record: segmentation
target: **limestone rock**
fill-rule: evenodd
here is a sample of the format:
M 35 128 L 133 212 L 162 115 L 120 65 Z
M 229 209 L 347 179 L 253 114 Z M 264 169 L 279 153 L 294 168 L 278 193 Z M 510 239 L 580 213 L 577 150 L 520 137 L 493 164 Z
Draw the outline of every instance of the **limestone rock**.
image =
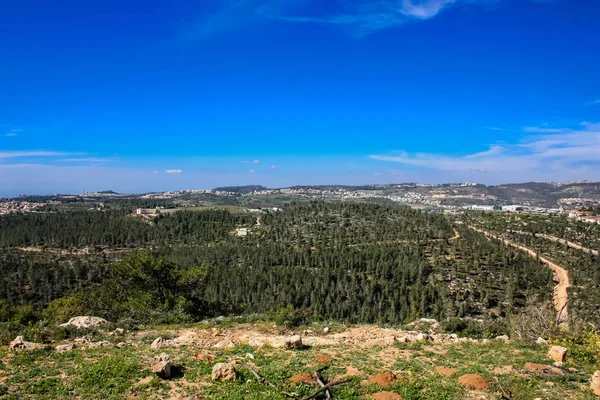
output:
M 235 348 L 236 346 L 236 344 L 230 340 L 223 340 L 212 346 L 215 348 L 224 349 L 228 349 Z
M 548 357 L 552 359 L 557 362 L 564 362 L 565 360 L 568 349 L 564 347 L 560 346 L 552 346 L 548 352 Z
M 236 371 L 233 365 L 229 363 L 218 363 L 212 368 L 211 378 L 216 381 L 235 381 L 237 377 Z
M 285 339 L 284 343 L 284 348 L 287 349 L 299 349 L 303 347 L 302 338 L 298 335 L 294 335 Z
M 591 379 L 591 388 L 595 395 L 600 397 L 600 370 L 596 370 Z
M 536 344 L 544 345 L 548 343 L 546 339 L 539 337 L 536 342 Z
M 33 350 L 42 349 L 46 347 L 42 344 L 41 344 L 30 342 L 25 341 L 23 336 L 17 336 L 13 341 L 9 343 L 9 349 L 15 351 L 29 350 Z
M 159 337 L 155 339 L 151 345 L 151 347 L 152 349 L 156 349 L 162 347 L 166 345 L 165 341 L 166 340 L 161 337 Z
M 172 364 L 170 360 L 170 355 L 163 353 L 154 357 L 154 361 L 152 365 L 152 372 L 159 376 L 160 378 L 167 379 L 171 377 Z
M 73 326 L 77 328 L 87 328 L 106 324 L 108 323 L 105 319 L 97 317 L 91 316 L 81 316 L 72 318 L 66 323 L 59 325 L 62 327 Z
M 74 343 L 67 343 L 69 344 L 60 345 L 56 346 L 55 350 L 58 352 L 65 352 L 73 350 L 77 347 L 76 346 Z
M 108 347 L 112 346 L 112 343 L 108 341 L 97 341 L 99 342 L 95 342 L 89 343 L 89 348 Z

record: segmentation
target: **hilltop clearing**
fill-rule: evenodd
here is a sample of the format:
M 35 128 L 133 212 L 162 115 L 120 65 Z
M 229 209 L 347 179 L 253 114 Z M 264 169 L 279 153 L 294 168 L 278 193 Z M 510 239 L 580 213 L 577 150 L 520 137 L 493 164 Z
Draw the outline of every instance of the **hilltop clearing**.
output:
M 320 325 L 292 331 L 268 323 L 232 325 L 229 321 L 182 328 L 160 329 L 130 333 L 117 330 L 104 333 L 82 330 L 78 334 L 93 334 L 94 340 L 81 339 L 70 342 L 75 348 L 58 342 L 51 346 L 59 349 L 9 351 L 4 348 L 0 351 L 1 360 L 0 389 L 8 398 L 31 399 L 64 399 L 78 397 L 89 399 L 145 398 L 154 399 L 283 399 L 282 391 L 300 400 L 317 390 L 316 372 L 320 371 L 320 380 L 331 383 L 349 381 L 332 388 L 331 393 L 338 399 L 539 399 L 595 399 L 589 387 L 593 367 L 567 355 L 564 363 L 556 364 L 548 353 L 549 345 L 523 346 L 503 338 L 495 340 L 475 340 L 440 334 L 365 326 L 334 326 L 329 330 Z M 302 346 L 285 348 L 292 334 L 301 334 Z M 161 378 L 156 364 L 167 365 L 171 376 Z M 222 368 L 233 366 L 229 373 L 214 374 L 215 368 Z M 234 381 L 214 381 L 215 376 Z M 253 373 L 272 384 L 262 383 Z M 324 391 L 318 398 L 327 398 Z

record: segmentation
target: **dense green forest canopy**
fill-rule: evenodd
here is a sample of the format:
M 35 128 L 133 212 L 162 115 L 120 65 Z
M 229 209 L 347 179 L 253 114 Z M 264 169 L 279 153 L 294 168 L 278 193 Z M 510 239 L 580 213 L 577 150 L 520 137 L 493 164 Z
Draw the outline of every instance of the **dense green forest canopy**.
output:
M 9 307 L 31 306 L 47 318 L 59 320 L 83 312 L 104 317 L 114 321 L 126 320 L 138 323 L 156 323 L 183 320 L 188 321 L 226 314 L 263 313 L 291 306 L 319 317 L 346 322 L 375 322 L 397 324 L 423 317 L 445 318 L 470 316 L 480 318 L 507 316 L 525 306 L 527 299 L 536 296 L 543 302 L 552 296 L 552 279 L 550 271 L 538 261 L 459 225 L 455 225 L 444 215 L 422 212 L 406 207 L 361 203 L 334 203 L 312 202 L 285 206 L 284 211 L 234 215 L 225 210 L 185 211 L 147 221 L 138 220 L 125 210 L 16 215 L 0 217 L 0 244 L 4 249 L 0 258 L 0 300 Z M 241 227 L 248 229 L 248 235 L 239 237 L 234 233 Z

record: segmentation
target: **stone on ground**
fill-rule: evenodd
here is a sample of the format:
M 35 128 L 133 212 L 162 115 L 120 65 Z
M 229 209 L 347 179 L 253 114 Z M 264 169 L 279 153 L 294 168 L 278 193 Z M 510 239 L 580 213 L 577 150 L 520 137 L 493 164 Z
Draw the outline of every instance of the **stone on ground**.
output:
M 236 371 L 233 365 L 228 363 L 216 363 L 212 370 L 211 378 L 216 381 L 235 381 L 237 377 Z
M 566 373 L 562 369 L 555 366 L 539 364 L 527 362 L 524 366 L 524 369 L 531 372 L 538 374 L 563 375 Z
M 73 326 L 77 328 L 86 328 L 93 327 L 109 323 L 104 319 L 99 317 L 89 316 L 81 316 L 75 317 L 70 319 L 69 321 L 65 323 L 60 325 L 62 327 Z
M 23 336 L 17 336 L 13 341 L 9 343 L 9 349 L 14 351 L 31 350 L 32 350 L 42 349 L 46 347 L 42 344 L 41 344 L 30 342 L 25 341 Z
M 165 379 L 170 379 L 171 375 L 172 364 L 170 360 L 170 355 L 163 353 L 154 357 L 152 368 L 152 372 L 159 376 L 160 378 Z
M 560 346 L 552 346 L 548 352 L 548 357 L 552 359 L 557 362 L 564 362 L 565 360 L 568 349 L 564 347 Z
M 595 395 L 600 397 L 600 370 L 596 370 L 591 379 L 591 388 Z
M 153 349 L 156 349 L 161 347 L 165 345 L 165 339 L 161 338 L 163 337 L 159 337 L 155 339 L 151 345 L 152 350 Z
M 55 350 L 58 352 L 65 352 L 70 351 L 75 349 L 76 347 L 74 343 L 67 343 L 69 344 L 60 345 L 56 346 Z
M 303 347 L 302 338 L 298 335 L 294 335 L 285 339 L 284 344 L 284 348 L 287 349 L 299 349 Z

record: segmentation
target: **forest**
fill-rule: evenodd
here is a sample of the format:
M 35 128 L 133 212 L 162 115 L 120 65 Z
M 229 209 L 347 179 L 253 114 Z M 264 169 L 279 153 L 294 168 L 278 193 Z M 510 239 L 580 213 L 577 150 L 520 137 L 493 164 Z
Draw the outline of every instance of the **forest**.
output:
M 221 315 L 262 314 L 290 308 L 312 317 L 351 323 L 403 324 L 421 317 L 444 319 L 455 317 L 503 319 L 525 307 L 528 297 L 548 301 L 552 294 L 552 273 L 541 263 L 512 248 L 493 242 L 440 214 L 423 212 L 406 207 L 363 203 L 335 203 L 311 202 L 287 205 L 283 210 L 252 214 L 232 214 L 225 210 L 182 211 L 147 221 L 133 217 L 130 210 L 78 211 L 66 213 L 44 213 L 4 216 L 0 218 L 0 272 L 0 301 L 4 311 L 0 316 L 4 323 L 25 318 L 59 322 L 79 314 L 96 315 L 114 321 L 126 321 L 131 324 L 153 324 L 200 320 Z M 235 229 L 244 227 L 250 232 L 247 236 L 237 237 Z

